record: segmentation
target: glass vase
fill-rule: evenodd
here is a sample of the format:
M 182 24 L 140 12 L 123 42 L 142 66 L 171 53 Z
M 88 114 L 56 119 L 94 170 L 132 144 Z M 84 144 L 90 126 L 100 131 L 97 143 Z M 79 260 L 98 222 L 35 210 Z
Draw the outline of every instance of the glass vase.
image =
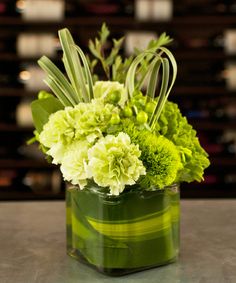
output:
M 71 256 L 94 267 L 101 272 L 109 275 L 116 276 L 122 275 L 166 264 L 173 262 L 177 259 L 179 251 L 179 220 L 180 213 L 179 190 L 178 185 L 168 186 L 161 190 L 151 191 L 144 191 L 136 187 L 117 196 L 112 196 L 105 193 L 100 190 L 94 184 L 83 190 L 73 187 L 69 188 L 66 193 L 67 219 L 67 252 Z

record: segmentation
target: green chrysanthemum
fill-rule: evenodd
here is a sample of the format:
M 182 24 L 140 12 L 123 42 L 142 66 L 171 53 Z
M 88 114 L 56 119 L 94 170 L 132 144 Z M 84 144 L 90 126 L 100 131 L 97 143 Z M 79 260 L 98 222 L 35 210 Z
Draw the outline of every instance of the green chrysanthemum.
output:
M 115 195 L 119 195 L 124 189 L 126 185 L 132 185 L 136 183 L 140 176 L 145 174 L 145 168 L 139 158 L 141 153 L 137 145 L 132 144 L 128 135 L 121 132 L 117 137 L 110 135 L 100 139 L 88 152 L 88 170 L 90 175 L 99 186 L 105 187 L 109 187 L 111 194 Z
M 151 135 L 149 134 L 141 141 L 142 155 L 141 159 L 142 159 L 144 164 L 147 169 L 148 167 L 147 174 L 145 177 L 141 179 L 141 184 L 148 189 L 157 186 L 158 188 L 162 188 L 169 185 L 173 184 L 175 182 L 178 171 L 182 169 L 182 165 L 178 150 L 172 142 L 162 136 Z
M 144 165 L 147 170 L 146 176 L 140 178 L 140 184 L 146 189 L 162 188 L 171 184 L 175 182 L 178 172 L 182 169 L 182 165 L 178 150 L 174 144 L 166 138 L 162 136 L 157 136 L 149 131 L 145 130 L 139 131 L 135 125 L 131 121 L 127 120 L 123 122 L 123 129 L 130 137 L 132 142 L 139 145 L 142 153 L 140 158 L 143 162 Z
M 115 97 L 119 97 L 118 104 L 122 107 L 123 107 L 128 98 L 126 88 L 125 90 L 124 85 L 114 81 L 97 81 L 94 86 L 94 97 L 99 99 L 103 99 L 104 101 L 108 100 L 108 102 L 113 99 L 113 94 L 114 96 Z

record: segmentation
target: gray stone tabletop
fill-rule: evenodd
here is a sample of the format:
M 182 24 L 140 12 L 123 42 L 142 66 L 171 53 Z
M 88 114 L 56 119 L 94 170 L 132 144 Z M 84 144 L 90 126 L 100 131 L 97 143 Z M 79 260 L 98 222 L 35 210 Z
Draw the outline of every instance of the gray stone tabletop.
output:
M 0 202 L 0 283 L 98 283 L 102 282 L 142 283 L 213 283 L 236 283 L 236 200 L 182 200 L 181 205 L 182 214 L 181 223 L 181 254 L 178 262 L 165 266 L 117 278 L 106 276 L 80 263 L 66 255 L 65 240 L 65 209 L 64 202 Z

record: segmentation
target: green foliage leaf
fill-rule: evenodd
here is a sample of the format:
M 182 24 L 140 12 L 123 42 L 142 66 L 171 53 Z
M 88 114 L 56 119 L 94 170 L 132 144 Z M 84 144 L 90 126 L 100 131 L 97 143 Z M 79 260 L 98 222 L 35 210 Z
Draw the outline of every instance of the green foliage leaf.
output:
M 123 37 L 118 40 L 113 39 L 113 46 L 114 46 L 111 51 L 110 55 L 107 57 L 105 61 L 108 66 L 110 66 L 114 63 L 116 56 L 117 56 L 122 45 L 124 40 L 124 37 Z
M 102 25 L 101 32 L 99 32 L 100 37 L 101 39 L 101 43 L 104 44 L 109 36 L 110 34 L 110 32 L 106 24 L 104 22 Z
M 57 98 L 53 97 L 49 97 L 47 98 L 33 101 L 31 104 L 31 108 L 33 120 L 35 127 L 38 133 L 40 133 L 42 130 L 45 123 L 47 123 L 48 120 L 50 115 L 55 112 L 60 110 L 64 109 L 64 106 L 63 105 Z
M 125 83 L 126 75 L 131 64 L 133 60 L 133 56 L 130 56 L 130 57 L 123 60 L 122 60 L 121 56 L 117 56 L 113 65 L 112 66 L 112 79 L 113 81 L 117 81 L 121 83 Z
M 95 38 L 95 41 L 89 40 L 89 47 L 90 51 L 95 58 L 99 60 L 102 66 L 107 78 L 110 79 L 111 74 L 111 70 L 119 52 L 124 40 L 124 38 L 121 38 L 117 40 L 113 38 L 113 46 L 110 53 L 107 57 L 105 56 L 104 51 L 105 48 L 108 44 L 108 38 L 110 34 L 110 32 L 105 23 L 101 26 L 101 31 L 97 33 L 99 34 L 99 38 Z

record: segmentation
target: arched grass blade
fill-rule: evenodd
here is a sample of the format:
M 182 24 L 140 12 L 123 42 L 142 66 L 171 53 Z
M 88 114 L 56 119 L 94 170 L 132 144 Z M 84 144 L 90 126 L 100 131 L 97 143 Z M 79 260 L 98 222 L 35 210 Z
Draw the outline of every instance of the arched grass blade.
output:
M 47 77 L 44 81 L 56 95 L 60 102 L 65 106 L 73 106 L 74 104 L 69 100 L 67 98 L 64 94 L 63 90 L 61 89 L 60 85 L 59 85 L 53 80 L 49 77 Z
M 159 57 L 155 59 L 151 68 L 150 69 L 151 74 L 150 77 L 147 89 L 147 97 L 154 99 L 155 95 L 156 88 L 158 79 L 158 76 L 161 64 L 162 64 L 162 61 Z
M 59 36 L 62 47 L 64 53 L 63 55 L 63 59 L 64 65 L 71 83 L 74 90 L 77 95 L 77 102 L 81 102 L 82 100 L 85 102 L 89 102 L 89 98 L 83 71 L 80 60 L 78 54 L 76 50 L 73 46 L 75 45 L 74 41 L 68 29 L 67 30 L 66 28 L 59 31 Z M 81 96 L 82 93 L 82 98 Z
M 46 72 L 48 76 L 56 85 L 60 87 L 61 91 L 59 92 L 55 92 L 55 94 L 61 102 L 62 101 L 69 101 L 72 105 L 76 105 L 77 103 L 75 99 L 76 95 L 75 91 L 74 90 L 66 78 L 63 74 L 55 65 L 52 61 L 45 56 L 42 56 L 38 61 L 39 66 Z M 66 103 L 65 106 L 67 106 Z
M 137 68 L 140 63 L 145 57 L 147 52 L 143 52 L 136 57 L 131 64 L 126 77 L 125 85 L 127 89 L 129 98 L 131 98 L 134 92 L 135 88 L 135 80 L 136 72 Z
M 162 62 L 162 67 L 163 71 L 162 78 L 162 82 L 160 92 L 158 99 L 157 104 L 151 117 L 149 124 L 152 129 L 153 124 L 155 124 L 155 121 L 158 120 L 167 98 L 167 93 L 169 81 L 169 71 L 170 73 L 169 66 L 169 62 L 167 58 L 164 58 Z
M 83 63 L 86 79 L 87 85 L 88 83 L 89 91 L 89 101 L 94 97 L 93 92 L 93 82 L 91 73 L 89 67 L 86 57 L 80 47 L 76 45 L 72 46 L 76 49 L 80 56 Z
M 161 50 L 167 55 L 168 59 L 166 58 L 162 59 L 164 60 L 165 59 L 170 61 L 172 69 L 172 79 L 168 89 L 166 89 L 166 93 L 160 91 L 159 99 L 156 107 L 149 122 L 151 129 L 154 129 L 155 127 L 156 122 L 157 122 L 163 108 L 168 97 L 176 79 L 177 73 L 177 64 L 175 59 L 171 52 L 167 49 L 167 48 L 163 47 L 158 48 Z M 169 72 L 170 74 L 169 66 L 169 62 L 167 67 L 167 63 L 164 63 L 163 68 L 163 74 L 162 78 L 164 81 L 166 77 L 167 79 L 167 69 L 168 67 L 168 81 L 169 79 Z M 165 68 L 164 66 L 165 64 Z

